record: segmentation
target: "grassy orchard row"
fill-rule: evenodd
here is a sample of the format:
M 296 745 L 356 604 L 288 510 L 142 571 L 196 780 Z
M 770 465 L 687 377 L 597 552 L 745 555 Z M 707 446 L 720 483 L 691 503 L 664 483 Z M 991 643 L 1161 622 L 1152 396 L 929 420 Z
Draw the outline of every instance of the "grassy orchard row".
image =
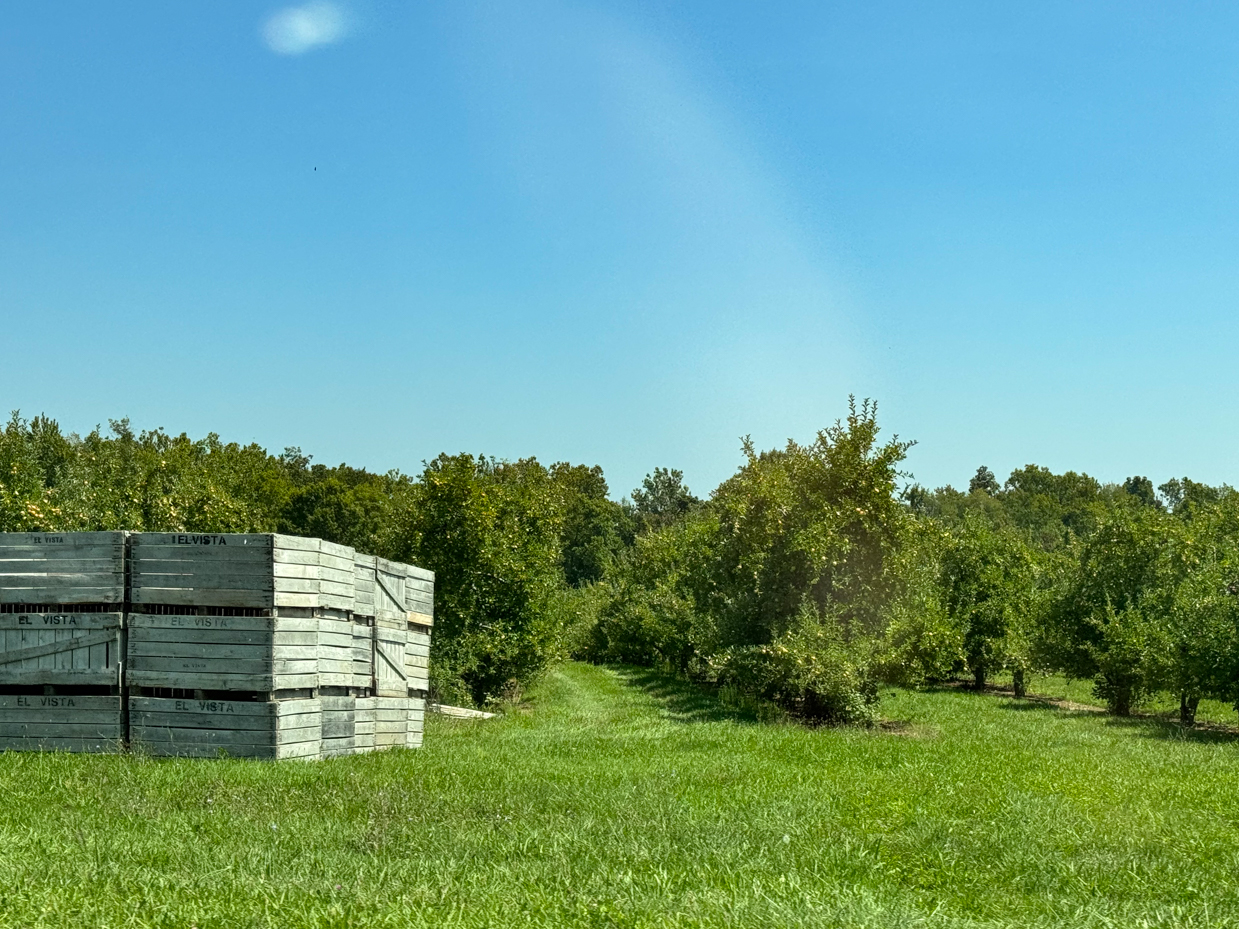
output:
M 1097 682 L 1097 693 L 1121 714 L 1151 697 L 1177 697 L 1187 719 L 1200 698 L 1235 702 L 1239 667 L 1236 549 L 1239 504 L 1233 491 L 1176 479 L 1162 486 L 1160 497 L 1144 477 L 1113 486 L 1073 472 L 1056 475 L 1030 464 L 1001 485 L 983 468 L 966 491 L 905 487 L 900 468 L 910 443 L 880 440 L 875 407 L 865 402 L 807 444 L 760 452 L 747 443 L 738 471 L 702 502 L 686 491 L 678 472 L 657 469 L 627 501 L 613 502 L 600 467 L 440 455 L 415 476 L 313 464 L 296 448 L 274 457 L 261 448 L 131 429 L 124 420 L 83 437 L 65 436 L 52 420 L 13 418 L 0 435 L 0 530 L 274 531 L 319 537 L 432 569 L 437 575 L 436 651 L 431 688 L 445 702 L 481 702 L 527 684 L 551 662 L 572 655 L 668 667 L 710 683 L 758 695 L 805 715 L 838 720 L 872 720 L 880 682 L 916 683 L 966 675 L 982 681 L 998 673 L 1059 672 Z

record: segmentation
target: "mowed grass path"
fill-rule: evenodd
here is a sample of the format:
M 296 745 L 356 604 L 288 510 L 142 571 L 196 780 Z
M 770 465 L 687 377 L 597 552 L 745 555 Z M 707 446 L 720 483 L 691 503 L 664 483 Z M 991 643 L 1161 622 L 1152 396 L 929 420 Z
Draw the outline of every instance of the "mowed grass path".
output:
M 0 926 L 367 926 L 1234 926 L 1239 920 L 1239 744 L 1224 736 L 1177 737 L 1175 727 L 1153 721 L 1125 722 L 963 691 L 884 693 L 883 714 L 903 725 L 871 732 L 752 723 L 691 688 L 645 672 L 570 664 L 552 673 L 525 709 L 485 723 L 432 720 L 425 748 L 313 763 L 155 760 L 109 756 L 0 755 Z

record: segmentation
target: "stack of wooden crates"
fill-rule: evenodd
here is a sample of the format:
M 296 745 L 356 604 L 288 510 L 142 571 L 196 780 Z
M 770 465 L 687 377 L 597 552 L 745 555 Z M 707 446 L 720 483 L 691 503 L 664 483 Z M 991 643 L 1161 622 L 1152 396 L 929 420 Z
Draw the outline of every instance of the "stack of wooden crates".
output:
M 125 739 L 125 708 L 122 687 L 122 661 L 124 649 L 126 534 L 119 531 L 63 534 L 0 533 L 0 750 L 52 749 L 74 751 L 117 751 Z
M 55 538 L 115 535 L 119 560 L 111 621 L 118 637 L 111 659 L 111 698 L 119 716 L 113 746 L 127 735 L 134 749 L 156 755 L 318 758 L 402 745 L 420 745 L 425 705 L 425 660 L 433 609 L 432 573 L 356 553 L 352 548 L 316 539 L 268 534 L 116 533 L 64 535 Z M 52 743 L 46 731 L 24 729 L 24 742 L 9 747 L 91 749 L 87 744 Z M 42 657 L 14 638 L 10 664 Z M 0 732 L 6 733 L 26 717 L 10 714 L 6 704 L 0 707 Z M 399 656 L 388 633 L 398 613 L 403 634 Z M 403 673 L 397 689 L 386 669 L 396 659 Z M 401 596 L 403 607 L 375 596 L 376 590 Z M 0 586 L 0 604 L 19 596 Z M 420 662 L 420 673 L 409 678 L 410 662 Z M 93 670 L 87 658 L 74 658 L 87 671 Z M 407 629 L 424 630 L 414 642 Z M 88 628 L 103 629 L 103 619 Z

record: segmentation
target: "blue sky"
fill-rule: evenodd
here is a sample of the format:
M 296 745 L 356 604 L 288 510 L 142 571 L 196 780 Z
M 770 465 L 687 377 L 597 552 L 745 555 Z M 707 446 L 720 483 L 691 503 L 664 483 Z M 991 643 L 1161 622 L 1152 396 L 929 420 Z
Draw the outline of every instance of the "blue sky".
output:
M 884 429 L 918 441 L 908 465 L 923 484 L 963 483 L 982 462 L 1000 475 L 1031 462 L 1119 481 L 1131 474 L 1235 483 L 1239 252 L 1239 9 L 1235 4 L 1034 4 L 629 2 L 213 3 L 8 4 L 0 21 L 0 402 L 27 415 L 45 412 L 76 431 L 126 415 L 137 425 L 306 449 L 318 461 L 411 471 L 442 450 L 602 464 L 618 497 L 655 466 L 682 467 L 692 488 L 705 493 L 736 468 L 742 434 L 764 447 L 810 436 L 845 412 L 848 393 L 878 399 Z

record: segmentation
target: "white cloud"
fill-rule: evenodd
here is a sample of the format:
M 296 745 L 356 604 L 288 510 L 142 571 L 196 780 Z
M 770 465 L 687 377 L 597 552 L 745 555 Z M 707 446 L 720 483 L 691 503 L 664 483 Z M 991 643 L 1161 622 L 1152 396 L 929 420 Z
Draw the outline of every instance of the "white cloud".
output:
M 284 8 L 271 16 L 262 27 L 262 34 L 265 42 L 272 51 L 286 55 L 298 55 L 318 47 L 334 43 L 344 38 L 350 30 L 349 19 L 341 7 L 325 0 L 317 0 L 303 5 Z

